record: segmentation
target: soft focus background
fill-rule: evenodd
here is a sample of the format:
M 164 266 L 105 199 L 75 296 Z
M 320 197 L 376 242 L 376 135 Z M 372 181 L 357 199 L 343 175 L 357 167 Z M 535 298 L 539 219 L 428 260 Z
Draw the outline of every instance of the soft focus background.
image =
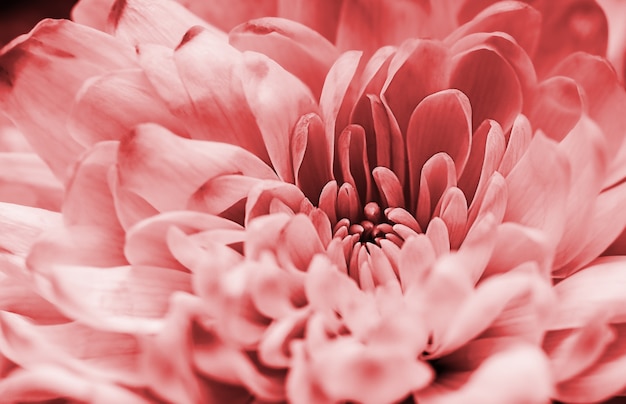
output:
M 27 32 L 40 20 L 47 17 L 54 18 L 68 18 L 71 8 L 76 2 L 76 0 L 0 0 L 0 47 L 4 45 L 17 36 Z

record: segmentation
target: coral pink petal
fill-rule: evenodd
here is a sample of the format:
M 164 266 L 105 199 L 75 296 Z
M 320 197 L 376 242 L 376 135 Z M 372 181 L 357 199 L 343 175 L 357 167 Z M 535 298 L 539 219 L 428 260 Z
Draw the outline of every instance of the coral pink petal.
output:
M 458 249 L 465 236 L 468 208 L 464 193 L 459 188 L 455 187 L 451 187 L 446 190 L 441 198 L 440 213 L 438 214 L 445 223 L 448 229 L 451 249 Z
M 330 164 L 331 158 L 328 154 L 329 150 L 326 141 L 324 124 L 317 114 L 306 114 L 300 118 L 293 131 L 291 150 L 293 161 L 293 167 L 295 183 L 310 200 L 316 204 L 319 200 L 320 194 L 324 186 L 333 178 L 333 174 L 330 170 Z
M 73 138 L 84 146 L 88 147 L 100 141 L 109 140 L 119 140 L 127 134 L 138 124 L 146 122 L 151 122 L 159 124 L 182 136 L 186 136 L 186 130 L 181 122 L 171 114 L 166 105 L 157 94 L 143 72 L 138 69 L 112 71 L 103 75 L 87 80 L 78 94 L 68 119 L 68 128 Z M 125 90 L 120 92 L 120 87 Z
M 7 202 L 55 211 L 60 211 L 63 196 L 63 185 L 53 174 L 50 169 L 37 154 L 28 152 L 0 152 L 0 194 L 3 202 Z
M 552 385 L 551 374 L 548 360 L 542 352 L 535 347 L 521 344 L 495 354 L 486 359 L 476 370 L 471 373 L 468 380 L 458 388 L 440 388 L 436 385 L 414 394 L 415 398 L 421 403 L 428 404 L 450 404 L 462 402 L 472 402 L 488 404 L 511 403 L 534 403 L 547 402 L 552 394 Z M 443 379 L 441 383 L 445 385 Z M 528 386 L 533 386 L 529 390 Z
M 381 92 L 381 97 L 396 118 L 401 131 L 405 132 L 416 106 L 427 96 L 448 87 L 450 68 L 450 58 L 448 50 L 440 42 L 416 39 L 406 41 L 400 46 L 390 62 L 387 77 Z M 442 94 L 450 94 L 450 90 Z
M 278 0 L 278 12 L 281 17 L 300 22 L 321 34 L 331 42 L 334 43 L 336 38 L 338 22 L 343 1 L 327 0 L 323 0 L 312 3 L 306 0 Z
M 575 81 L 567 77 L 559 76 L 554 76 L 540 83 L 536 91 L 534 99 L 529 102 L 530 106 L 528 113 L 529 118 L 535 129 L 541 130 L 549 137 L 557 141 L 561 140 L 574 128 L 581 116 L 583 110 L 582 99 Z
M 508 202 L 504 219 L 544 230 L 551 238 L 550 243 L 555 247 L 563 233 L 565 224 L 567 200 L 570 190 L 570 167 L 565 153 L 557 148 L 555 144 L 539 131 L 533 139 L 526 153 L 506 178 L 508 189 Z
M 253 51 L 263 53 L 278 63 L 285 69 L 307 84 L 316 99 L 319 99 L 326 75 L 335 60 L 339 57 L 339 53 L 331 43 L 318 33 L 303 25 L 286 19 L 268 17 L 250 21 L 235 28 L 229 34 L 229 43 L 241 51 Z
M 26 402 L 34 400 L 41 401 L 72 400 L 95 403 L 122 402 L 129 404 L 148 404 L 152 402 L 147 397 L 143 397 L 117 385 L 101 381 L 87 379 L 60 367 L 42 366 L 34 369 L 21 369 L 14 372 L 0 382 L 0 395 L 8 402 Z
M 136 64 L 133 49 L 101 32 L 64 20 L 44 20 L 35 27 L 31 33 L 15 42 L 0 55 L 0 66 L 5 73 L 0 84 L 0 105 L 12 118 L 16 125 L 27 137 L 30 143 L 59 179 L 66 180 L 67 170 L 82 151 L 82 147 L 67 135 L 65 127 L 68 112 L 67 105 L 71 105 L 77 92 L 86 79 L 102 74 L 108 70 L 132 67 Z M 47 67 L 42 70 L 42 64 Z M 96 47 L 91 45 L 98 42 Z
M 485 269 L 483 276 L 487 277 L 496 274 L 506 272 L 524 263 L 529 261 L 537 263 L 544 276 L 548 277 L 552 269 L 553 252 L 546 241 L 546 235 L 542 232 L 538 230 L 512 222 L 508 222 L 497 226 L 495 238 L 496 242 L 493 252 Z
M 46 210 L 8 203 L 0 202 L 0 216 L 1 220 L 0 235 L 0 251 L 22 257 L 26 256 L 33 244 L 44 231 L 58 227 L 62 224 L 62 219 L 59 213 Z
M 118 221 L 111 191 L 108 182 L 108 173 L 110 168 L 115 165 L 118 149 L 118 142 L 103 142 L 98 144 L 86 153 L 75 167 L 73 175 L 67 185 L 64 204 L 62 210 L 65 226 L 95 226 L 101 231 L 108 232 L 115 236 L 123 237 L 123 229 Z
M 116 0 L 80 0 L 73 8 L 71 12 L 71 19 L 79 24 L 88 26 L 99 30 L 104 31 L 108 23 L 108 16 L 111 9 Z
M 364 129 L 358 125 L 350 125 L 344 129 L 338 139 L 336 157 L 337 157 L 343 181 L 351 184 L 355 189 L 359 191 L 359 197 L 361 201 L 368 201 L 372 199 L 371 171 L 367 155 L 367 147 Z
M 116 37 L 129 43 L 134 46 L 145 43 L 154 43 L 173 48 L 178 44 L 183 36 L 191 27 L 202 26 L 216 38 L 223 41 L 227 40 L 226 34 L 195 15 L 177 2 L 172 0 L 163 0 L 156 2 L 148 0 L 116 0 L 111 7 L 105 30 Z M 168 24 L 162 24 L 165 20 Z
M 498 169 L 498 170 L 505 178 L 517 164 L 528 148 L 531 142 L 533 136 L 533 132 L 531 124 L 527 118 L 523 115 L 518 115 L 514 122 L 507 140 L 507 146 Z
M 593 365 L 600 359 L 608 345 L 614 341 L 616 336 L 611 326 L 607 325 L 607 316 L 600 311 L 588 323 L 579 328 L 553 331 L 548 332 L 543 342 L 543 349 L 548 355 L 552 364 L 554 375 L 557 382 L 562 382 L 575 377 L 583 371 Z
M 163 327 L 163 318 L 168 308 L 170 295 L 177 291 L 191 291 L 191 274 L 164 268 L 139 266 L 114 267 L 105 269 L 93 267 L 59 265 L 52 267 L 49 277 L 55 302 L 64 312 L 71 313 L 71 317 L 95 328 L 120 332 L 143 333 L 154 333 Z
M 435 251 L 428 237 L 422 234 L 419 234 L 415 236 L 407 239 L 400 250 L 399 263 L 398 262 L 400 280 L 403 290 L 408 294 L 407 290 L 413 288 L 420 288 L 423 283 L 428 277 L 436 258 Z
M 625 164 L 626 158 L 626 145 L 624 141 L 623 130 L 626 125 L 626 115 L 620 113 L 626 108 L 626 90 L 619 84 L 613 68 L 606 60 L 583 53 L 576 53 L 571 55 L 555 68 L 553 73 L 570 77 L 578 83 L 586 101 L 585 110 L 589 116 L 598 124 L 604 133 L 608 147 L 608 156 L 611 162 L 609 166 L 609 176 L 605 180 L 604 186 L 612 185 L 626 176 Z
M 301 116 L 313 112 L 317 112 L 316 103 L 309 89 L 301 81 L 281 67 L 275 62 L 263 55 L 252 52 L 244 52 L 242 62 L 235 71 L 241 79 L 245 99 L 255 119 L 260 131 L 272 165 L 282 180 L 288 182 L 293 182 L 293 172 L 290 155 L 290 146 L 293 129 Z
M 20 315 L 32 321 L 37 324 L 57 324 L 69 321 L 53 304 L 45 299 L 37 292 L 36 287 L 31 283 L 31 279 L 20 279 L 12 274 L 0 280 L 0 287 L 3 292 L 0 298 L 0 310 Z M 8 273 L 7 268 L 11 264 L 3 257 L 1 260 L 4 274 Z M 25 268 L 12 268 L 12 270 L 25 271 Z
M 123 265 L 128 263 L 123 253 L 124 237 L 123 233 L 112 233 L 106 229 L 102 229 L 92 226 L 77 226 L 63 227 L 48 231 L 40 237 L 30 250 L 27 259 L 28 267 L 41 274 L 47 274 L 51 264 L 89 265 L 104 267 Z
M 596 316 L 599 310 L 605 312 L 610 322 L 624 322 L 626 318 L 626 298 L 622 292 L 626 279 L 626 274 L 623 257 L 601 257 L 587 267 L 557 284 L 555 290 L 559 298 L 559 304 L 550 328 L 556 330 L 579 327 L 583 326 Z
M 456 177 L 460 176 L 470 155 L 471 141 L 471 125 L 472 109 L 468 98 L 458 90 L 445 90 L 428 96 L 422 100 L 411 115 L 406 135 L 407 156 L 411 186 L 412 205 L 414 204 L 417 191 L 418 179 L 422 173 L 421 169 L 430 158 L 437 153 L 446 152 L 454 162 L 456 170 Z M 438 136 L 432 136 L 435 132 Z
M 486 32 L 503 32 L 512 36 L 518 44 L 524 48 L 527 53 L 532 55 L 538 44 L 540 37 L 541 14 L 535 9 L 524 2 L 516 1 L 500 1 L 486 8 L 473 18 L 449 35 L 444 41 L 448 44 L 452 44 L 473 33 Z
M 257 217 L 272 213 L 276 213 L 275 208 L 281 206 L 283 213 L 293 214 L 295 212 L 304 211 L 305 206 L 312 207 L 300 189 L 292 184 L 271 180 L 265 180 L 250 190 L 245 208 L 245 219 L 246 227 L 251 220 Z
M 534 274 L 522 273 L 517 270 L 506 274 L 492 277 L 479 284 L 472 295 L 470 295 L 450 321 L 451 326 L 442 335 L 439 349 L 432 354 L 440 357 L 455 350 L 476 337 L 494 322 L 510 304 L 515 304 L 515 300 L 529 293 L 541 293 L 536 285 L 544 282 L 538 273 Z
M 243 230 L 239 224 L 220 217 L 198 212 L 186 211 L 177 211 L 160 214 L 140 222 L 128 230 L 126 234 L 126 241 L 124 249 L 126 258 L 133 265 L 158 266 L 165 268 L 175 268 L 184 270 L 167 248 L 167 233 L 171 227 L 175 227 L 187 234 L 209 229 L 214 230 L 220 229 L 227 230 Z
M 138 363 L 140 348 L 136 337 L 126 334 L 102 331 L 74 322 L 51 325 L 36 325 L 13 313 L 1 313 L 0 318 L 0 325 L 2 332 L 1 342 L 3 354 L 27 369 L 47 364 L 62 366 L 80 373 L 87 377 L 107 379 L 111 381 L 125 382 L 129 385 L 136 385 L 142 383 L 142 377 L 139 372 Z
M 420 178 L 419 184 L 419 189 L 411 190 L 411 205 L 416 207 L 416 218 L 422 228 L 426 228 L 431 217 L 440 207 L 442 197 L 448 188 L 456 186 L 456 176 L 457 174 L 454 162 L 445 152 L 440 152 L 431 157 L 422 165 L 414 167 L 419 173 L 412 173 L 413 180 L 412 184 L 417 183 L 417 178 Z
M 154 124 L 145 124 L 137 127 L 133 133 L 121 142 L 118 157 L 118 173 L 120 185 L 136 193 L 160 211 L 169 210 L 184 209 L 189 199 L 207 180 L 222 175 L 239 173 L 265 179 L 275 178 L 274 172 L 257 157 L 243 149 L 229 144 L 184 139 L 174 135 L 166 129 Z
M 535 5 L 543 17 L 540 30 L 541 34 L 540 41 L 533 59 L 539 76 L 544 77 L 552 68 L 569 55 L 578 52 L 583 52 L 594 55 L 605 55 L 607 49 L 608 33 L 607 21 L 603 11 L 599 4 L 592 0 L 573 1 L 569 0 L 539 2 Z M 577 70 L 582 71 L 580 65 Z
M 302 271 L 306 271 L 315 255 L 324 251 L 324 246 L 321 241 L 316 229 L 311 221 L 304 214 L 298 214 L 291 219 L 286 225 L 279 236 L 278 243 L 280 247 L 277 252 L 277 257 L 282 268 L 294 267 Z
M 472 136 L 471 145 L 468 161 L 458 182 L 459 188 L 463 190 L 467 200 L 471 203 L 476 195 L 481 195 L 485 188 L 489 179 L 499 166 L 505 151 L 506 143 L 501 126 L 496 121 L 490 120 L 486 120 L 478 127 Z
M 509 130 L 518 114 L 522 111 L 523 101 L 522 88 L 516 72 L 508 61 L 497 52 L 487 47 L 467 51 L 453 57 L 453 68 L 450 79 L 450 87 L 458 89 L 467 95 L 471 103 L 473 128 L 477 128 L 486 119 L 492 119 L 498 122 L 502 127 L 505 133 Z
M 330 171 L 333 171 L 333 162 L 332 158 L 335 153 L 335 141 L 337 133 L 344 128 L 336 124 L 341 107 L 345 99 L 350 85 L 355 77 L 358 65 L 361 59 L 362 53 L 355 51 L 350 51 L 343 54 L 338 58 L 330 69 L 326 77 L 322 90 L 319 103 L 320 109 L 320 115 L 325 125 L 326 142 L 328 149 L 328 156 L 330 157 L 329 166 Z
M 578 270 L 600 255 L 620 234 L 623 230 L 626 222 L 626 212 L 622 209 L 624 197 L 626 194 L 626 181 L 605 190 L 599 194 L 592 209 L 592 215 L 589 220 L 589 224 L 586 230 L 586 241 L 583 248 L 565 265 L 554 272 L 554 276 L 561 277 L 566 276 Z
M 370 403 L 395 402 L 403 399 L 409 392 L 420 389 L 429 383 L 434 376 L 431 367 L 416 359 L 408 357 L 402 353 L 380 347 L 369 348 L 358 342 L 345 337 L 339 337 L 311 354 L 311 368 L 312 376 L 329 397 L 334 401 L 354 401 L 364 403 Z
M 259 0 L 255 1 L 245 0 L 233 0 L 226 6 L 219 0 L 176 0 L 186 7 L 196 15 L 214 25 L 223 31 L 227 32 L 237 25 L 253 19 L 268 16 L 273 16 L 277 15 L 278 9 L 278 0 Z
M 623 370 L 626 365 L 626 328 L 623 324 L 610 327 L 617 333 L 615 340 L 607 347 L 600 359 L 592 366 L 579 375 L 569 380 L 558 384 L 555 398 L 563 401 L 572 402 L 601 402 L 617 395 L 621 395 L 626 386 L 623 376 Z
M 376 0 L 369 3 L 364 3 L 354 0 L 345 0 L 342 5 L 336 41 L 339 50 L 358 49 L 364 50 L 366 54 L 371 55 L 377 49 L 385 45 L 399 45 L 405 38 L 421 36 L 423 28 L 428 22 L 428 8 L 424 1 L 398 2 L 390 3 L 380 0 Z

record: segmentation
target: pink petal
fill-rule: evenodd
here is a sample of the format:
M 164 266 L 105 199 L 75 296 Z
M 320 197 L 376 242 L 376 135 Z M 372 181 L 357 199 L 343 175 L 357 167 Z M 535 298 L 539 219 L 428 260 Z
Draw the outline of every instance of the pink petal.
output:
M 42 209 L 0 202 L 0 248 L 3 252 L 7 252 L 21 257 L 25 257 L 35 241 L 44 231 L 59 227 L 62 223 L 59 213 Z
M 484 271 L 483 277 L 487 277 L 495 274 L 507 272 L 520 265 L 527 262 L 533 262 L 537 263 L 542 274 L 548 278 L 552 270 L 553 253 L 547 241 L 547 235 L 538 230 L 515 223 L 508 222 L 502 224 L 497 227 L 495 237 L 496 243 L 489 261 Z
M 626 125 L 626 116 L 620 113 L 626 106 L 626 91 L 618 82 L 613 68 L 606 60 L 583 53 L 577 53 L 570 56 L 557 67 L 553 73 L 570 77 L 578 83 L 586 101 L 585 111 L 600 127 L 604 133 L 608 147 L 609 169 L 610 176 L 605 179 L 604 185 L 609 186 L 622 179 L 626 174 L 624 163 L 626 159 L 626 146 L 624 142 L 623 129 Z
M 140 385 L 143 381 L 138 365 L 140 349 L 137 339 L 132 335 L 100 331 L 75 322 L 52 325 L 33 325 L 18 315 L 4 312 L 0 317 L 0 326 L 2 330 L 1 344 L 3 353 L 25 368 L 49 365 L 59 365 L 89 377 L 126 383 L 128 385 Z
M 338 21 L 340 17 L 340 13 L 343 1 L 327 0 L 323 0 L 312 3 L 306 0 L 278 0 L 278 10 L 281 17 L 300 22 L 305 25 L 320 33 L 330 41 L 334 43 L 336 39 Z
M 162 0 L 156 3 L 148 0 L 116 0 L 111 9 L 107 22 L 106 30 L 116 37 L 129 43 L 134 46 L 144 43 L 154 43 L 173 48 L 178 44 L 183 36 L 191 27 L 202 26 L 217 39 L 225 41 L 226 37 L 225 33 L 207 23 L 192 13 L 175 1 L 169 0 Z M 167 24 L 162 23 L 167 20 Z
M 533 134 L 531 125 L 527 118 L 523 115 L 518 115 L 514 122 L 510 133 L 505 151 L 500 164 L 498 170 L 505 178 L 517 164 L 530 145 Z
M 64 180 L 67 175 L 67 170 L 82 151 L 82 147 L 68 136 L 65 126 L 70 106 L 76 94 L 86 79 L 102 74 L 108 70 L 131 67 L 135 65 L 133 49 L 98 31 L 63 20 L 44 20 L 29 35 L 23 37 L 11 47 L 6 49 L 0 57 L 0 65 L 7 75 L 0 88 L 0 105 L 24 134 L 32 146 L 49 166 L 58 178 Z M 39 105 L 35 110 L 31 105 Z M 42 65 L 47 67 L 41 70 Z
M 504 220 L 515 222 L 544 230 L 550 236 L 552 245 L 556 245 L 563 233 L 566 218 L 565 209 L 569 191 L 570 175 L 571 171 L 565 154 L 557 148 L 555 144 L 539 131 L 533 139 L 526 153 L 507 177 L 508 195 L 508 202 Z
M 335 62 L 328 72 L 320 97 L 319 105 L 320 107 L 320 115 L 325 125 L 326 143 L 328 147 L 329 165 L 329 170 L 333 172 L 333 158 L 335 151 L 335 141 L 336 135 L 344 128 L 336 124 L 341 107 L 346 97 L 350 85 L 355 77 L 361 56 L 360 52 L 353 51 L 342 54 Z
M 460 245 L 465 235 L 467 220 L 467 214 L 468 210 L 467 206 L 467 202 L 463 193 L 458 187 L 451 187 L 446 190 L 441 198 L 440 213 L 438 214 L 447 226 L 450 239 L 450 245 L 451 249 L 457 249 Z
M 268 17 L 257 20 L 250 21 L 235 28 L 229 34 L 229 43 L 241 51 L 256 51 L 266 55 L 278 63 L 286 70 L 294 75 L 308 85 L 316 99 L 319 99 L 326 74 L 339 55 L 334 46 L 318 33 L 301 24 L 285 19 Z
M 278 7 L 278 0 L 259 0 L 255 1 L 245 0 L 235 0 L 230 2 L 227 6 L 219 0 L 205 0 L 201 1 L 193 0 L 176 0 L 189 9 L 196 15 L 200 17 L 224 31 L 227 32 L 236 26 L 244 22 L 257 18 L 277 15 Z
M 536 6 L 543 17 L 541 27 L 541 38 L 536 52 L 534 56 L 534 61 L 539 77 L 545 76 L 555 66 L 569 55 L 576 52 L 583 52 L 596 55 L 602 55 L 606 54 L 608 30 L 606 18 L 601 7 L 595 1 L 587 0 L 581 1 L 559 0 L 537 2 Z
M 625 303 L 626 297 L 623 293 L 623 287 L 626 280 L 626 272 L 623 267 L 624 257 L 602 257 L 594 261 L 591 265 L 562 281 L 555 286 L 555 290 L 559 298 L 559 304 L 550 328 L 555 330 L 579 327 L 586 325 L 600 311 L 605 312 L 610 322 L 623 322 L 626 317 Z
M 388 349 L 365 346 L 358 342 L 346 337 L 340 337 L 311 353 L 311 371 L 313 380 L 317 381 L 321 389 L 334 401 L 355 401 L 365 403 L 395 402 L 402 399 L 410 392 L 422 388 L 432 380 L 433 374 L 432 370 L 429 366 L 418 360 Z
M 588 244 L 596 244 L 595 250 L 606 248 L 616 235 L 615 231 L 620 224 L 615 225 L 613 231 L 609 230 L 614 226 L 602 226 L 608 231 L 597 236 L 593 239 L 589 238 L 588 229 L 598 225 L 588 221 L 596 219 L 594 215 L 598 213 L 600 199 L 598 199 L 607 170 L 607 146 L 602 132 L 595 123 L 583 115 L 578 123 L 559 145 L 569 158 L 572 174 L 571 188 L 576 191 L 576 197 L 568 198 L 566 209 L 570 224 L 560 243 L 554 263 L 555 269 L 559 269 L 581 252 L 585 250 Z M 613 220 L 618 220 L 620 216 L 614 216 Z M 574 220 L 582 217 L 582 220 Z M 595 258 L 597 254 L 589 259 Z
M 473 128 L 477 128 L 485 119 L 492 119 L 498 122 L 502 127 L 504 132 L 508 132 L 517 116 L 522 111 L 523 99 L 522 88 L 517 73 L 506 59 L 497 52 L 487 47 L 467 51 L 453 57 L 453 67 L 450 79 L 450 87 L 458 89 L 467 95 L 471 104 Z
M 411 204 L 415 204 L 420 175 L 424 175 L 422 168 L 431 157 L 440 152 L 446 152 L 454 162 L 457 177 L 461 175 L 470 154 L 471 136 L 471 119 L 472 113 L 469 101 L 465 95 L 457 90 L 445 90 L 425 97 L 414 110 L 409 121 L 406 136 L 407 155 L 411 188 Z M 432 136 L 435 132 L 438 136 Z
M 536 91 L 535 98 L 529 102 L 530 106 L 528 114 L 529 118 L 535 129 L 541 130 L 549 137 L 557 141 L 561 140 L 574 128 L 581 116 L 582 112 L 582 100 L 576 82 L 569 78 L 561 76 L 555 76 L 540 83 Z
M 399 260 L 399 277 L 403 289 L 407 294 L 407 289 L 419 287 L 429 276 L 431 268 L 435 261 L 436 257 L 434 248 L 428 237 L 422 234 L 407 239 L 401 248 Z
M 405 204 L 402 184 L 394 173 L 394 172 L 385 167 L 376 167 L 372 172 L 372 176 L 375 182 L 384 205 L 393 208 L 397 207 L 400 208 L 404 208 Z
M 116 267 L 103 269 L 94 267 L 57 265 L 53 267 L 49 275 L 55 302 L 64 312 L 71 313 L 71 317 L 79 319 L 84 323 L 99 329 L 105 329 L 121 332 L 148 333 L 158 331 L 163 325 L 162 318 L 167 310 L 171 294 L 177 291 L 191 291 L 191 281 L 189 273 L 156 267 L 136 266 Z
M 23 152 L 0 152 L 0 198 L 3 202 L 7 202 L 55 211 L 60 210 L 63 193 L 62 183 L 55 177 L 49 168 L 35 153 Z
M 324 251 L 324 246 L 321 241 L 316 229 L 308 218 L 304 214 L 299 214 L 292 217 L 281 232 L 278 241 L 277 257 L 282 267 L 294 267 L 302 271 L 306 271 L 315 255 Z
M 164 128 L 151 124 L 145 124 L 137 127 L 132 135 L 128 136 L 121 142 L 118 157 L 118 175 L 121 186 L 135 192 L 160 211 L 182 209 L 186 208 L 188 199 L 208 180 L 220 175 L 240 173 L 258 178 L 275 178 L 274 172 L 258 158 L 245 150 L 228 144 L 184 139 L 176 136 Z
M 512 36 L 518 44 L 524 48 L 528 54 L 533 54 L 539 40 L 540 26 L 542 20 L 541 15 L 536 9 L 520 1 L 500 1 L 488 7 L 452 33 L 446 38 L 445 43 L 452 44 L 473 33 L 484 32 L 503 32 Z
M 600 359 L 592 366 L 576 377 L 557 385 L 557 391 L 554 397 L 560 400 L 571 402 L 600 402 L 621 394 L 626 386 L 623 376 L 623 370 L 626 365 L 626 339 L 624 338 L 626 330 L 624 324 L 611 327 L 617 335 L 615 339 L 608 347 Z
M 128 230 L 126 234 L 126 241 L 124 249 L 125 255 L 131 265 L 157 266 L 167 268 L 185 270 L 184 266 L 176 260 L 167 247 L 167 234 L 170 228 L 175 227 L 187 234 L 194 233 L 204 230 L 242 230 L 241 226 L 227 219 L 198 212 L 186 211 L 178 211 L 161 214 L 140 222 Z
M 501 223 L 505 215 L 508 198 L 508 194 L 506 181 L 499 172 L 494 172 L 486 181 L 481 193 L 476 195 L 469 208 L 468 212 L 467 227 L 468 231 L 478 222 L 488 215 L 491 215 L 496 223 Z
M 364 129 L 357 125 L 349 125 L 341 134 L 338 139 L 336 157 L 337 157 L 343 181 L 351 184 L 359 193 L 360 201 L 368 201 L 372 199 L 371 169 L 367 157 L 367 148 Z
M 108 14 L 116 0 L 80 0 L 73 8 L 71 12 L 71 20 L 83 25 L 85 25 L 99 30 L 104 31 L 108 23 Z
M 149 404 L 150 400 L 117 385 L 100 381 L 90 380 L 58 367 L 43 366 L 33 369 L 15 371 L 9 376 L 0 381 L 0 395 L 9 402 L 27 402 L 33 400 L 53 400 L 51 401 L 74 399 L 79 401 L 96 403 L 115 402 L 122 402 L 130 404 Z
M 119 140 L 132 130 L 137 124 L 148 122 L 157 123 L 182 136 L 186 136 L 186 131 L 182 124 L 171 114 L 141 70 L 118 70 L 87 80 L 78 94 L 68 119 L 68 128 L 73 138 L 81 144 L 87 147 L 104 140 Z
M 111 233 L 112 237 L 123 237 L 123 230 L 118 222 L 112 195 L 108 183 L 108 171 L 115 164 L 118 151 L 118 142 L 102 142 L 95 146 L 85 154 L 75 167 L 73 174 L 68 183 L 62 210 L 65 226 L 93 226 L 104 232 Z
M 459 187 L 464 193 L 468 201 L 471 203 L 477 195 L 482 195 L 490 177 L 494 173 L 501 163 L 505 150 L 505 139 L 500 125 L 496 122 L 492 120 L 487 120 L 480 125 L 472 136 L 471 147 L 467 163 L 458 181 Z
M 117 167 L 113 167 L 108 173 L 109 187 L 112 191 L 117 217 L 120 223 L 125 230 L 131 227 L 136 223 L 142 220 L 157 214 L 158 210 L 135 192 L 120 185 L 119 176 Z
M 444 152 L 440 152 L 429 158 L 424 165 L 415 167 L 416 174 L 411 185 L 416 184 L 417 172 L 421 171 L 420 176 L 419 189 L 412 190 L 412 206 L 416 206 L 416 217 L 422 229 L 426 228 L 431 217 L 438 209 L 441 203 L 441 198 L 449 188 L 456 186 L 456 172 L 453 160 Z
M 406 41 L 399 48 L 390 63 L 386 80 L 381 91 L 381 97 L 396 118 L 401 132 L 405 133 L 411 116 L 418 105 L 425 97 L 449 87 L 450 62 L 448 49 L 439 42 L 415 39 Z
M 600 311 L 589 322 L 580 328 L 554 331 L 548 332 L 543 342 L 543 349 L 549 355 L 552 365 L 555 378 L 557 382 L 562 382 L 575 377 L 592 365 L 601 357 L 608 345 L 614 341 L 616 336 L 614 331 L 606 322 L 606 316 Z
M 385 45 L 398 45 L 406 38 L 422 36 L 426 33 L 424 27 L 428 22 L 428 9 L 422 1 L 389 3 L 379 0 L 367 3 L 351 0 L 343 0 L 336 41 L 339 50 L 360 49 L 364 50 L 366 54 L 370 55 L 377 49 Z
M 482 363 L 479 368 L 472 372 L 467 382 L 455 389 L 438 390 L 435 386 L 415 393 L 415 397 L 420 403 L 431 404 L 443 404 L 465 402 L 472 402 L 489 404 L 508 403 L 533 403 L 548 402 L 553 390 L 549 364 L 544 354 L 534 346 L 518 345 L 491 356 Z
M 457 349 L 467 342 L 473 339 L 486 329 L 511 305 L 515 305 L 517 300 L 529 293 L 545 293 L 545 279 L 539 276 L 539 272 L 523 272 L 516 269 L 509 273 L 492 277 L 480 283 L 473 294 L 468 297 L 455 314 L 449 321 L 450 326 L 444 331 L 438 350 L 432 353 L 437 356 L 442 356 Z
M 286 183 L 279 181 L 268 180 L 261 182 L 249 192 L 245 208 L 245 222 L 247 227 L 251 220 L 257 217 L 278 212 L 273 210 L 278 206 L 282 207 L 283 213 L 287 213 L 291 215 L 296 212 L 307 212 L 306 207 L 313 208 L 300 189 L 292 184 Z
M 614 187 L 608 188 L 599 194 L 592 209 L 592 215 L 589 220 L 589 225 L 586 230 L 586 240 L 582 247 L 574 257 L 570 257 L 569 262 L 554 272 L 554 276 L 561 277 L 566 276 L 578 270 L 600 255 L 619 235 L 623 231 L 626 220 L 626 213 L 622 208 L 622 203 L 626 189 L 626 182 L 622 182 Z
M 301 116 L 317 110 L 316 104 L 308 88 L 299 80 L 283 69 L 279 65 L 263 55 L 252 52 L 245 52 L 239 69 L 234 70 L 241 79 L 246 100 L 256 120 L 271 162 L 279 177 L 286 182 L 293 182 L 293 173 L 289 151 L 293 128 Z M 234 119 L 239 119 L 237 115 Z
M 306 196 L 314 203 L 318 202 L 322 189 L 333 177 L 333 173 L 330 171 L 329 162 L 331 158 L 328 154 L 329 150 L 326 141 L 324 130 L 324 124 L 318 115 L 314 114 L 308 114 L 302 116 L 294 128 L 291 146 L 291 153 L 293 157 L 293 168 L 296 186 L 301 189 Z
M 124 265 L 128 263 L 123 254 L 124 233 L 112 233 L 105 228 L 101 229 L 93 226 L 72 226 L 70 227 L 61 227 L 46 232 L 30 249 L 27 260 L 28 267 L 41 274 L 49 273 L 51 265 L 59 264 L 80 265 L 87 265 L 101 267 Z

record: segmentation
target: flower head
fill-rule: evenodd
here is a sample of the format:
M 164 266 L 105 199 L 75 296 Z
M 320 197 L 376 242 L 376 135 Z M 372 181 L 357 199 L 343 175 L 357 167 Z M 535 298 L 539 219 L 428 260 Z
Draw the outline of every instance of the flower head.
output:
M 266 17 L 242 23 L 226 34 L 173 1 L 130 0 L 111 2 L 82 1 L 73 13 L 76 20 L 109 33 L 68 21 L 42 21 L 30 34 L 14 41 L 0 54 L 0 104 L 65 187 L 61 213 L 33 210 L 38 220 L 17 220 L 28 232 L 21 238 L 26 247 L 7 249 L 13 270 L 5 280 L 21 288 L 12 301 L 35 300 L 37 309 L 11 308 L 0 314 L 0 351 L 12 365 L 0 387 L 22 401 L 34 393 L 23 380 L 45 384 L 54 368 L 95 392 L 88 399 L 127 394 L 125 400 L 187 402 L 261 401 L 326 402 L 543 402 L 551 397 L 571 400 L 570 386 L 589 383 L 579 372 L 596 370 L 590 359 L 571 372 L 564 365 L 576 359 L 573 347 L 553 349 L 566 335 L 576 339 L 592 331 L 597 355 L 608 345 L 609 321 L 582 318 L 567 326 L 568 287 L 597 269 L 595 260 L 625 228 L 626 216 L 618 204 L 624 193 L 624 139 L 626 95 L 607 61 L 584 51 L 604 55 L 607 40 L 605 16 L 595 2 L 429 2 L 363 2 L 320 3 L 320 18 L 303 21 L 320 32 L 285 18 Z M 306 16 L 302 3 L 264 2 L 268 14 Z M 375 11 L 398 26 L 363 30 Z M 251 11 L 243 6 L 216 25 L 223 29 Z M 576 34 L 555 51 L 552 33 Z M 77 391 L 53 390 L 44 397 L 70 396 L 85 400 Z M 7 217 L 18 217 L 21 208 L 6 204 Z M 602 386 L 589 399 L 617 393 Z M 426 24 L 415 26 L 399 15 L 413 16 Z M 68 343 L 67 336 L 79 337 L 80 350 Z M 554 288 L 551 279 L 573 275 Z M 110 7 L 105 22 L 97 10 Z M 563 32 L 555 21 L 569 21 Z

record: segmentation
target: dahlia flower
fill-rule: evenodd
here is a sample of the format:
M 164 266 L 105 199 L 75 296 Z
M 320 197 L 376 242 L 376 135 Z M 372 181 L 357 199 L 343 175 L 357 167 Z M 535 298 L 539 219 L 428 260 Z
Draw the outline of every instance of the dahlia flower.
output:
M 626 226 L 626 212 L 620 206 L 626 195 L 626 92 L 607 57 L 607 44 L 618 48 L 602 7 L 593 1 L 329 1 L 235 1 L 229 10 L 216 1 L 83 0 L 75 7 L 72 20 L 45 20 L 0 52 L 0 107 L 31 146 L 23 154 L 7 152 L 4 165 L 35 178 L 10 175 L 6 184 L 24 186 L 40 198 L 1 201 L 0 397 L 8 403 L 64 399 L 71 402 L 176 403 L 271 402 L 316 403 L 527 403 L 600 401 L 625 392 L 624 260 L 614 243 Z

